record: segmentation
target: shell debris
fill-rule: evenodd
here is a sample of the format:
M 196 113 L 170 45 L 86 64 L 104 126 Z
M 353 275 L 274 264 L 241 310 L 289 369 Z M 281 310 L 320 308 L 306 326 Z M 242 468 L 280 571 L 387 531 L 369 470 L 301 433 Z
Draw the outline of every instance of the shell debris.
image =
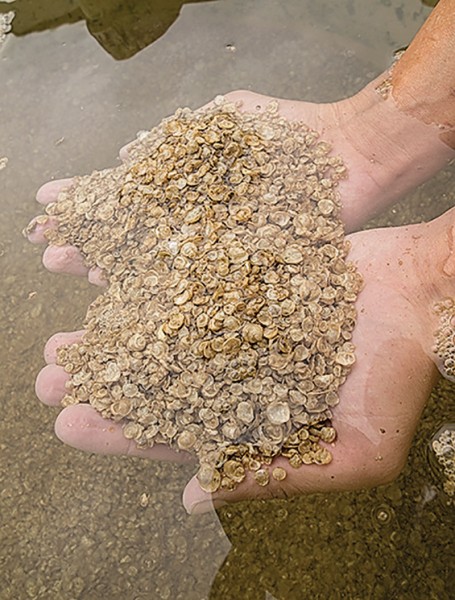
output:
M 15 11 L 8 11 L 8 12 L 0 14 L 0 50 L 2 45 L 5 41 L 7 34 L 11 32 L 12 27 L 12 23 L 15 17 Z
M 439 326 L 434 333 L 434 345 L 432 349 L 437 358 L 437 365 L 443 376 L 452 381 L 455 381 L 455 299 L 448 297 L 434 304 L 433 309 L 434 313 L 439 316 Z
M 431 446 L 437 460 L 443 471 L 445 478 L 443 485 L 444 492 L 449 496 L 449 500 L 453 505 L 455 494 L 455 424 L 451 423 L 442 428 L 432 441 Z
M 72 187 L 62 191 L 46 212 L 58 221 L 58 228 L 46 232 L 50 244 L 72 244 L 82 252 L 88 267 L 101 267 L 109 286 L 87 309 L 84 339 L 58 351 L 58 361 L 71 375 L 64 403 L 90 402 L 105 418 L 124 421 L 124 435 L 142 447 L 162 444 L 195 454 L 201 463 L 198 480 L 205 490 L 232 489 L 242 481 L 249 469 L 260 486 L 270 480 L 268 467 L 276 456 L 286 456 L 291 469 L 313 463 L 323 465 L 331 461 L 331 453 L 320 444 L 336 440 L 331 419 L 338 400 L 338 391 L 355 363 L 355 349 L 351 340 L 356 321 L 355 301 L 363 279 L 349 260 L 335 185 L 345 172 L 344 164 L 306 125 L 281 118 L 274 104 L 258 115 L 241 112 L 237 106 L 219 98 L 210 108 L 197 110 L 181 109 L 133 144 L 127 164 L 75 179 Z M 280 466 L 272 471 L 272 477 L 279 482 L 285 477 Z

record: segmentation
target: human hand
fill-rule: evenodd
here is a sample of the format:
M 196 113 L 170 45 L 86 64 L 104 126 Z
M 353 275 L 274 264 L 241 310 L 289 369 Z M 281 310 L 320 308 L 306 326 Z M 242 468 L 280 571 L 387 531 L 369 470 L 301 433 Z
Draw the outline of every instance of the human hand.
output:
M 429 307 L 433 301 L 450 293 L 439 264 L 447 254 L 445 229 L 450 228 L 450 214 L 432 224 L 358 233 L 350 236 L 352 247 L 349 259 L 355 262 L 365 279 L 365 287 L 357 301 L 358 321 L 353 340 L 357 348 L 357 362 L 345 385 L 340 389 L 340 404 L 335 408 L 333 423 L 338 432 L 338 439 L 332 448 L 333 462 L 325 466 L 308 465 L 295 470 L 288 467 L 288 477 L 281 483 L 273 482 L 266 488 L 259 488 L 250 477 L 234 491 L 215 494 L 216 503 L 254 497 L 317 491 L 348 489 L 379 484 L 394 478 L 402 467 L 421 411 L 435 378 L 435 368 L 424 350 L 431 347 L 431 332 L 433 328 Z M 121 425 L 103 419 L 88 405 L 66 407 L 57 418 L 56 431 L 61 440 L 80 449 L 96 452 L 137 454 L 149 458 L 187 460 L 187 456 L 175 453 L 166 447 L 158 446 L 148 450 L 139 450 L 121 434 Z M 65 392 L 66 373 L 54 364 L 56 346 L 75 341 L 80 333 L 55 335 L 45 348 L 48 364 L 37 379 L 37 394 L 45 403 L 58 405 Z M 47 265 L 50 269 L 82 273 L 81 257 L 74 253 L 55 249 L 47 258 Z M 202 511 L 211 501 L 211 497 L 200 489 L 196 480 L 192 480 L 184 493 L 185 506 L 192 512 Z M 39 195 L 40 201 L 53 200 L 59 184 L 53 184 L 42 189 Z M 287 463 L 284 459 L 277 458 L 272 466 Z M 39 236 L 39 231 L 35 231 L 35 241 Z
M 338 188 L 342 206 L 341 217 L 347 232 L 357 231 L 371 218 L 397 202 L 406 194 L 431 177 L 455 157 L 455 151 L 440 139 L 440 132 L 437 127 L 421 122 L 398 109 L 394 100 L 390 95 L 386 98 L 382 97 L 377 89 L 384 81 L 388 74 L 382 74 L 355 95 L 337 102 L 324 104 L 289 100 L 278 100 L 279 114 L 292 121 L 301 121 L 320 134 L 321 139 L 331 144 L 334 154 L 341 156 L 347 168 L 347 177 L 339 181 Z M 248 112 L 260 112 L 273 100 L 278 99 L 246 91 L 235 91 L 226 95 L 227 100 L 240 103 L 240 110 Z M 127 156 L 127 147 L 123 152 L 123 156 Z
M 455 213 L 453 209 L 429 224 L 366 231 L 347 236 L 352 245 L 349 258 L 363 275 L 365 283 L 356 303 L 358 318 L 352 341 L 356 347 L 356 364 L 339 392 L 340 402 L 333 410 L 332 424 L 337 432 L 336 442 L 327 445 L 334 459 L 327 466 L 304 465 L 297 469 L 290 468 L 285 458 L 276 458 L 269 469 L 284 466 L 288 474 L 284 481 L 276 482 L 271 478 L 268 487 L 259 488 L 252 475 L 234 491 L 220 491 L 211 495 L 201 490 L 195 477 L 185 488 L 184 503 L 190 513 L 204 512 L 210 508 L 251 498 L 285 497 L 304 493 L 351 490 L 385 484 L 396 478 L 403 467 L 422 411 L 438 375 L 431 349 L 434 343 L 433 335 L 439 325 L 431 306 L 440 299 L 453 296 L 455 289 L 455 249 L 452 244 Z

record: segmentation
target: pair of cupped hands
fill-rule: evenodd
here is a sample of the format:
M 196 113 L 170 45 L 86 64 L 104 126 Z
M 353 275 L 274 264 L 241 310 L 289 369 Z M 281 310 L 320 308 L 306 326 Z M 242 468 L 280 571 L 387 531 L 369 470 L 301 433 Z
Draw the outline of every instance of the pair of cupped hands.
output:
M 453 209 L 430 223 L 349 233 L 351 248 L 348 259 L 355 263 L 364 280 L 364 286 L 356 303 L 358 318 L 353 337 L 357 360 L 346 382 L 340 389 L 340 403 L 333 411 L 333 425 L 337 431 L 337 440 L 328 446 L 334 458 L 328 466 L 304 465 L 296 469 L 290 467 L 284 458 L 275 458 L 271 468 L 284 465 L 289 475 L 281 482 L 271 479 L 268 487 L 258 487 L 250 472 L 245 480 L 235 491 L 220 491 L 212 495 L 201 490 L 194 476 L 183 492 L 184 507 L 191 513 L 204 512 L 215 506 L 250 498 L 280 497 L 303 493 L 347 490 L 383 484 L 395 478 L 404 465 L 415 429 L 438 373 L 431 350 L 437 321 L 431 305 L 454 292 L 455 258 L 451 255 Z M 406 166 L 390 167 L 403 150 L 381 132 L 381 118 L 369 108 L 377 102 L 370 87 L 362 97 L 356 96 L 330 105 L 279 100 L 279 113 L 287 118 L 302 121 L 321 134 L 321 138 L 331 143 L 335 154 L 341 155 L 348 168 L 348 177 L 339 184 L 343 220 L 347 231 L 355 231 L 375 212 L 393 203 L 437 169 Z M 176 453 L 164 445 L 142 450 L 122 435 L 122 424 L 104 420 L 89 404 L 68 406 L 60 412 L 55 423 L 56 434 L 65 443 L 85 451 L 108 454 L 125 454 L 150 459 L 184 461 L 194 460 L 184 453 Z M 54 334 L 45 345 L 45 365 L 37 377 L 36 392 L 42 403 L 59 407 L 69 377 L 56 362 L 57 347 L 79 341 L 84 331 Z M 101 272 L 86 267 L 82 256 L 76 248 L 68 246 L 47 246 L 43 256 L 44 266 L 53 272 L 85 276 L 94 284 L 102 284 Z M 272 98 L 248 92 L 232 92 L 226 98 L 241 103 L 241 111 L 261 111 Z M 45 205 L 56 200 L 60 190 L 69 185 L 72 180 L 58 180 L 43 185 L 37 193 L 38 202 Z M 57 224 L 51 220 L 44 224 L 36 224 L 28 237 L 34 243 L 46 243 L 44 230 Z M 120 151 L 121 159 L 128 156 L 127 146 Z M 397 115 L 397 130 L 403 117 Z

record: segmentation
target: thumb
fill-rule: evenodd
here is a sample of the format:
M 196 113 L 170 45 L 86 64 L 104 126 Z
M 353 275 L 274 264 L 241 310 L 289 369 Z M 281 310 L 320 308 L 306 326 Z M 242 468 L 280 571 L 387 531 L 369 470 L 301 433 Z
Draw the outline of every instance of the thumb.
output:
M 227 504 L 249 499 L 263 499 L 288 497 L 303 491 L 312 491 L 313 484 L 309 481 L 305 481 L 306 477 L 312 469 L 318 466 L 314 465 L 305 465 L 306 469 L 303 473 L 301 469 L 293 469 L 287 460 L 278 456 L 269 466 L 263 464 L 257 472 L 246 471 L 245 478 L 234 490 L 221 489 L 214 493 L 205 492 L 201 487 L 196 475 L 189 481 L 183 493 L 183 503 L 186 510 L 189 514 L 202 514 L 221 507 Z
M 219 498 L 215 498 L 213 494 L 208 493 L 202 490 L 195 475 L 187 484 L 184 490 L 182 499 L 184 507 L 188 514 L 201 514 L 209 512 L 227 504 L 226 500 Z
M 321 443 L 322 447 L 330 448 L 332 459 L 329 464 L 303 464 L 297 468 L 292 467 L 286 458 L 281 456 L 274 459 L 270 465 L 262 465 L 258 471 L 246 471 L 244 480 L 233 490 L 221 488 L 213 494 L 205 492 L 201 487 L 196 475 L 189 481 L 183 493 L 183 504 L 188 514 L 201 514 L 221 507 L 227 504 L 249 499 L 287 498 L 297 494 L 336 491 L 344 491 L 378 485 L 391 479 L 390 474 L 396 458 L 396 453 L 392 452 L 378 462 L 378 448 L 364 437 L 362 433 L 354 430 L 345 431 L 342 424 L 344 440 L 329 444 Z

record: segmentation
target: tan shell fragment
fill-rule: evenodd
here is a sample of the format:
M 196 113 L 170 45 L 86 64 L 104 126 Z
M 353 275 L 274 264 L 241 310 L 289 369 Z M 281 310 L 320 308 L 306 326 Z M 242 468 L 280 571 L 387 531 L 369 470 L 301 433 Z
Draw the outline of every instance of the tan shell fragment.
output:
M 133 422 L 128 422 L 123 428 L 123 434 L 125 438 L 129 439 L 133 439 L 137 440 L 141 436 L 143 432 L 143 428 L 140 424 Z
M 219 488 L 221 483 L 221 476 L 219 472 L 213 467 L 207 464 L 202 464 L 196 476 L 199 482 L 200 486 L 205 492 L 212 493 L 216 492 Z
M 282 481 L 287 477 L 287 473 L 286 470 L 280 467 L 277 467 L 273 469 L 272 473 L 272 477 L 277 481 Z
M 315 462 L 322 465 L 329 464 L 332 460 L 332 455 L 328 449 L 324 448 L 320 448 L 316 451 L 315 456 Z
M 240 462 L 233 460 L 229 460 L 224 463 L 223 467 L 223 471 L 226 476 L 231 480 L 236 483 L 241 483 L 245 479 L 246 475 L 245 470 L 243 466 Z
M 245 340 L 250 343 L 255 343 L 260 342 L 263 338 L 264 332 L 263 328 L 260 324 L 254 323 L 247 323 L 242 330 L 242 335 Z
M 289 461 L 290 465 L 294 468 L 297 468 L 301 467 L 302 463 L 302 459 L 300 455 L 296 453 L 297 454 L 293 454 L 289 459 Z
M 107 203 L 98 208 L 95 214 L 95 218 L 96 218 L 102 221 L 107 221 L 113 217 L 115 213 L 115 209 L 113 205 Z
M 354 354 L 352 353 L 344 352 L 340 352 L 335 356 L 335 361 L 339 364 L 343 366 L 352 366 L 355 362 L 356 359 Z
M 303 260 L 303 255 L 301 249 L 296 245 L 290 245 L 284 250 L 283 255 L 283 259 L 286 263 L 291 264 L 300 264 Z
M 325 216 L 329 216 L 335 210 L 335 206 L 333 202 L 329 200 L 324 199 L 318 202 L 318 207 L 321 213 Z
M 238 419 L 244 423 L 248 424 L 252 422 L 254 418 L 254 408 L 252 402 L 243 401 L 238 404 L 236 410 L 236 414 Z
M 276 425 L 280 425 L 285 423 L 289 421 L 290 417 L 290 409 L 288 403 L 284 402 L 278 402 L 269 405 L 266 410 L 267 417 L 272 424 Z
M 170 319 L 169 317 L 168 325 L 171 330 L 179 330 L 183 325 L 185 321 L 185 316 L 181 313 L 173 313 L 175 314 L 171 314 Z
M 111 411 L 114 416 L 117 416 L 122 418 L 127 416 L 131 411 L 133 407 L 131 400 L 127 399 L 126 397 L 115 402 L 111 406 Z
M 320 432 L 320 434 L 321 440 L 327 443 L 332 443 L 336 438 L 336 430 L 332 427 L 323 427 Z
M 203 208 L 199 206 L 197 206 L 191 210 L 186 214 L 184 219 L 186 223 L 191 224 L 198 222 L 202 217 L 204 213 Z
M 267 469 L 263 469 L 261 468 L 254 472 L 254 478 L 257 483 L 261 486 L 264 487 L 268 484 L 270 479 L 269 472 Z
M 229 423 L 225 423 L 222 427 L 222 432 L 225 438 L 229 440 L 237 440 L 239 436 L 240 430 L 238 426 L 236 424 L 227 422 Z
M 194 258 L 196 257 L 198 252 L 197 250 L 197 246 L 192 242 L 187 242 L 182 245 L 182 246 L 180 250 L 181 254 L 186 257 L 190 258 Z
M 240 349 L 241 343 L 240 339 L 239 338 L 235 336 L 231 336 L 226 339 L 224 343 L 222 348 L 223 352 L 228 354 L 231 353 L 235 353 Z
M 243 207 L 235 211 L 234 216 L 235 220 L 239 222 L 246 222 L 250 219 L 252 215 L 252 211 L 251 208 L 247 207 Z
M 144 336 L 140 334 L 133 334 L 129 339 L 127 343 L 127 346 L 130 350 L 135 351 L 142 351 L 146 346 L 147 341 L 145 337 L 146 336 Z
M 119 380 L 121 376 L 121 372 L 116 362 L 115 361 L 111 361 L 106 364 L 104 371 L 102 373 L 102 377 L 103 381 L 108 382 L 114 382 Z
M 243 263 L 248 259 L 248 252 L 240 245 L 232 245 L 228 250 L 228 255 L 230 259 L 234 264 L 238 264 Z
M 184 431 L 177 437 L 177 442 L 179 449 L 184 450 L 191 450 L 196 442 L 196 437 L 194 433 L 190 431 Z

